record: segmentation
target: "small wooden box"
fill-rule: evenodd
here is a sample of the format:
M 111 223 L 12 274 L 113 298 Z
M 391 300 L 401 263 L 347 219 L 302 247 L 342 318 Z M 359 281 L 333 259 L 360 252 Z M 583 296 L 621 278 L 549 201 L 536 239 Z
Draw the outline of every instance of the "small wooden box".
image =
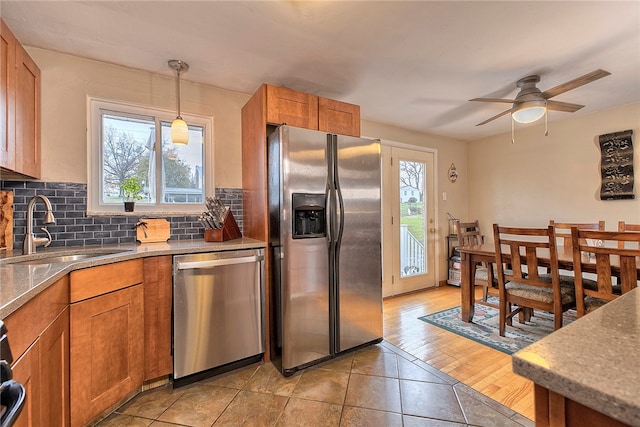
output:
M 222 229 L 204 229 L 204 240 L 208 242 L 219 242 L 236 239 L 242 237 L 240 230 L 231 211 L 229 211 L 224 220 Z

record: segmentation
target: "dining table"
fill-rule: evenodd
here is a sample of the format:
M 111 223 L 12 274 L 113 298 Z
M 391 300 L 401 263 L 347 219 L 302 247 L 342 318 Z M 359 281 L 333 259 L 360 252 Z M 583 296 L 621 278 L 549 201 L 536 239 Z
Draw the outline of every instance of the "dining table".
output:
M 483 262 L 490 266 L 496 262 L 495 244 L 492 242 L 486 242 L 480 245 L 462 246 L 456 248 L 460 252 L 461 264 L 461 278 L 460 282 L 461 294 L 461 320 L 467 323 L 472 322 L 474 314 L 474 308 L 476 301 L 474 287 L 474 280 L 478 263 Z M 556 245 L 558 258 L 558 266 L 560 270 L 565 270 L 569 271 L 573 270 L 573 252 L 571 247 Z M 539 267 L 550 267 L 550 257 L 547 250 L 541 250 L 538 254 Z M 589 272 L 595 272 L 595 259 L 591 266 L 583 264 L 583 270 Z M 510 256 L 504 253 L 503 257 L 508 261 Z M 638 260 L 637 267 L 640 275 L 640 260 Z M 612 264 L 612 270 L 615 274 L 615 266 Z

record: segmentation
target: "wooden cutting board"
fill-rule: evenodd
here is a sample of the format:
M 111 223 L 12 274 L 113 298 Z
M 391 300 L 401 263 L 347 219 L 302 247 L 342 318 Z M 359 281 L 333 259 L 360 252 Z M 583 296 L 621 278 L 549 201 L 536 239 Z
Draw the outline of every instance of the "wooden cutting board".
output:
M 0 190 L 0 249 L 13 249 L 13 192 L 11 191 Z
M 159 219 L 141 218 L 136 228 L 136 240 L 141 243 L 164 242 L 170 238 L 170 223 L 165 219 Z

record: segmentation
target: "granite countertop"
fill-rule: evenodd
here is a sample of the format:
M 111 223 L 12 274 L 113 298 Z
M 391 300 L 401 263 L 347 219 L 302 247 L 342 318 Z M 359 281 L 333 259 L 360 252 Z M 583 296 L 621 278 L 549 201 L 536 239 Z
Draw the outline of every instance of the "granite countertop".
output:
M 5 318 L 56 281 L 73 270 L 151 256 L 184 254 L 245 249 L 266 247 L 266 243 L 261 241 L 247 238 L 242 238 L 223 242 L 207 242 L 203 240 L 173 241 L 155 243 L 88 246 L 45 249 L 39 248 L 36 254 L 24 256 L 12 256 L 11 252 L 0 254 L 0 319 Z M 74 261 L 37 264 L 15 264 L 21 261 L 67 255 L 72 254 L 100 254 L 95 257 Z
M 514 372 L 531 380 L 535 383 L 604 414 L 633 426 L 640 426 L 640 288 L 639 287 L 514 354 L 512 359 Z

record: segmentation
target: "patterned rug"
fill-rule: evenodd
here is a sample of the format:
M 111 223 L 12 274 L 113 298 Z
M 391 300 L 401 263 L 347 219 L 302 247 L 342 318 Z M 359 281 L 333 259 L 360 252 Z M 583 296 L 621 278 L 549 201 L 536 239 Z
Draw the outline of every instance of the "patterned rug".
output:
M 520 324 L 515 316 L 513 320 L 513 326 L 506 326 L 505 337 L 499 337 L 498 326 L 498 310 L 492 307 L 476 304 L 472 323 L 466 323 L 461 320 L 461 310 L 460 306 L 423 316 L 419 319 L 508 354 L 512 354 L 528 345 L 553 332 L 553 317 L 550 313 L 535 309 L 535 314 L 527 324 Z M 569 310 L 563 315 L 563 326 L 570 323 L 576 319 L 575 311 Z M 489 297 L 491 301 L 497 304 L 498 300 L 494 297 Z

